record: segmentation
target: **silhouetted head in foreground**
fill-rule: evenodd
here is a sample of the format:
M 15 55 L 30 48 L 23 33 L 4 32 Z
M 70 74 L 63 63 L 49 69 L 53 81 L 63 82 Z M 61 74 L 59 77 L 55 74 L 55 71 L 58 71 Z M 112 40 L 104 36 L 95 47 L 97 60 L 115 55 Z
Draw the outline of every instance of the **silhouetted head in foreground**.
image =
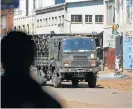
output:
M 11 32 L 1 40 L 1 58 L 3 67 L 5 71 L 5 73 L 1 79 L 1 107 L 4 108 L 61 108 L 61 105 L 54 99 L 42 89 L 37 82 L 32 79 L 29 74 L 30 74 L 30 66 L 32 65 L 34 57 L 35 47 L 34 41 L 31 39 L 32 37 L 25 34 L 26 33 L 18 32 Z
M 29 75 L 30 66 L 32 65 L 34 56 L 34 49 L 35 45 L 33 40 L 31 40 L 31 36 L 30 36 L 26 34 L 21 32 L 14 31 L 9 33 L 8 32 L 7 36 L 4 37 L 1 42 L 1 59 L 3 67 L 5 71 L 5 75 L 11 76 L 18 75 L 24 76 Z M 13 73 L 10 73 L 11 72 Z

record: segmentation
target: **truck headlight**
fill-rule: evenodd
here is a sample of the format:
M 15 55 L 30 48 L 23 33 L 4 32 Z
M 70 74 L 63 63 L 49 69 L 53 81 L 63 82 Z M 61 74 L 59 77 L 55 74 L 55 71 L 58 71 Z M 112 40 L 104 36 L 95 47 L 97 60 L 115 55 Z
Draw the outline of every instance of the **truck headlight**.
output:
M 64 64 L 65 67 L 66 65 L 66 67 L 70 65 L 68 64 Z
M 91 58 L 94 59 L 95 57 L 95 55 L 93 54 L 91 54 Z
M 64 61 L 64 66 L 70 66 L 70 62 L 68 61 Z

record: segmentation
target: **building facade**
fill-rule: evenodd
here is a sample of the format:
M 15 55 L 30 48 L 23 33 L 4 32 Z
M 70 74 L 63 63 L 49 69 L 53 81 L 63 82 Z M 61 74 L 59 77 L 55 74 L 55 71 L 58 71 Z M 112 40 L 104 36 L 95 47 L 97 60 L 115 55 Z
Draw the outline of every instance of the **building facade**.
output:
M 12 9 L 8 10 L 1 10 L 1 36 L 5 35 L 5 34 L 13 29 L 13 22 L 14 14 L 14 10 Z
M 30 34 L 48 34 L 53 33 L 53 32 L 57 34 L 64 33 L 84 33 L 91 34 L 93 33 L 98 34 L 102 32 L 103 31 L 104 21 L 104 4 L 103 0 L 57 0 L 20 0 L 20 7 L 14 11 L 16 12 L 14 19 L 14 28 L 16 29 L 25 31 L 29 33 Z
M 104 48 L 108 48 L 105 54 L 105 58 L 106 64 L 109 68 L 114 69 L 115 63 L 115 56 L 119 56 L 122 54 L 118 54 L 116 50 L 116 37 L 118 36 L 122 36 L 123 40 L 123 47 L 122 47 L 120 52 L 124 52 L 123 53 L 121 57 L 123 57 L 122 59 L 122 63 L 123 69 L 126 64 L 124 64 L 125 62 L 127 63 L 125 56 L 127 52 L 125 52 L 127 47 L 125 47 L 124 39 L 125 40 L 126 38 L 124 37 L 127 37 L 126 33 L 128 32 L 132 33 L 133 29 L 132 27 L 133 21 L 133 4 L 132 6 L 133 1 L 131 0 L 104 0 L 104 5 L 105 11 L 104 16 L 105 14 L 104 21 L 105 21 L 104 24 L 103 43 L 104 41 L 103 46 Z M 112 56 L 111 58 L 110 60 L 110 56 Z M 120 49 L 119 47 L 118 49 Z M 132 60 L 131 58 L 130 60 Z

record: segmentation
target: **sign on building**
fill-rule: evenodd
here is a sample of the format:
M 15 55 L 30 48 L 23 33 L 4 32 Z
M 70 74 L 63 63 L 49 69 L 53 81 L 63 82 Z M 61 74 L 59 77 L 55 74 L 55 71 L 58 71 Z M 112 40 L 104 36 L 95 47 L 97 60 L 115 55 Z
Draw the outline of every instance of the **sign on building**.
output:
M 19 6 L 19 0 L 1 0 L 1 9 L 5 9 L 18 8 Z

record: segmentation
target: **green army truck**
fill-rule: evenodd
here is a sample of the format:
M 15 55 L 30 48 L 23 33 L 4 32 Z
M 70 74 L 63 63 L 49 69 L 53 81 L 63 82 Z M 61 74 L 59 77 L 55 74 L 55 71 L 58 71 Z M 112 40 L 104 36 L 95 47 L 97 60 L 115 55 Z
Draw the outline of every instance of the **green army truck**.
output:
M 95 39 L 91 37 L 71 36 L 54 36 L 50 38 L 49 38 L 46 45 L 45 46 L 47 45 L 47 57 L 44 58 L 44 56 L 37 56 L 36 59 L 36 65 L 38 70 L 38 66 L 40 67 L 39 69 L 46 69 L 44 70 L 43 70 L 45 75 L 44 78 L 45 78 L 45 82 L 51 80 L 55 88 L 57 88 L 61 86 L 61 82 L 65 80 L 70 80 L 72 81 L 72 85 L 77 86 L 78 86 L 79 81 L 85 80 L 90 88 L 95 88 L 96 86 L 97 78 L 97 74 L 100 70 L 99 63 L 99 61 L 97 57 L 97 50 Z

